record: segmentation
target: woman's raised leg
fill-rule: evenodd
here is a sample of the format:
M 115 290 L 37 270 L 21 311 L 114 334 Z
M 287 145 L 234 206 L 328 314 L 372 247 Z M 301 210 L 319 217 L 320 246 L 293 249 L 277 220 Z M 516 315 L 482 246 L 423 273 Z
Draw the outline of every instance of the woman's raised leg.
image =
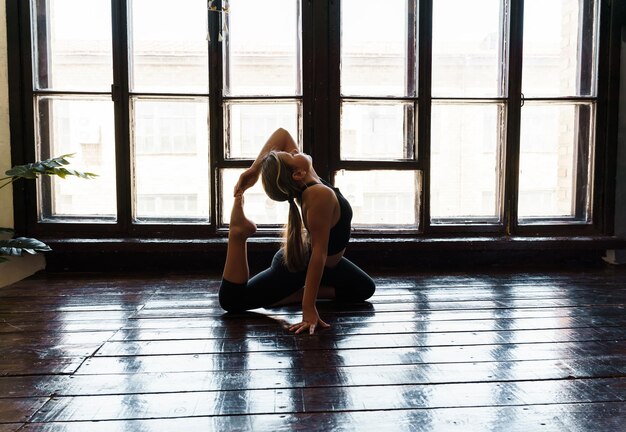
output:
M 243 208 L 243 194 L 235 197 L 230 219 L 228 242 L 226 258 L 223 274 L 223 279 L 233 283 L 239 284 L 246 283 L 249 278 L 249 269 L 247 255 L 247 239 L 256 232 L 256 225 L 245 216 Z
M 236 197 L 231 214 L 227 252 L 222 281 L 219 292 L 219 301 L 222 308 L 230 312 L 237 312 L 282 304 L 281 300 L 288 299 L 287 303 L 298 300 L 297 292 L 300 291 L 299 297 L 301 302 L 301 294 L 306 275 L 306 271 L 294 272 L 289 272 L 283 261 L 282 249 L 276 253 L 269 268 L 250 278 L 247 256 L 247 239 L 255 233 L 256 225 L 245 217 L 242 197 Z

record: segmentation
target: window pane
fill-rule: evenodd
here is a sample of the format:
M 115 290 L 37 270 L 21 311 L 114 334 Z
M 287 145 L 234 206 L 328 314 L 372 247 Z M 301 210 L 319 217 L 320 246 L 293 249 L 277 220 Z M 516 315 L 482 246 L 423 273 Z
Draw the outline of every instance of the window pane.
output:
M 131 0 L 129 4 L 130 26 L 129 30 L 130 46 L 131 88 L 136 92 L 173 92 L 208 93 L 208 43 L 206 39 L 208 29 L 207 22 L 207 0 L 188 0 L 177 2 L 174 8 L 171 0 Z
M 505 80 L 504 76 L 505 40 L 509 35 L 504 31 L 508 26 L 504 21 L 508 14 L 504 12 L 504 0 L 435 0 L 433 4 L 432 86 L 432 96 L 496 97 L 504 96 Z
M 116 206 L 116 178 L 113 103 L 105 98 L 42 97 L 37 100 L 38 158 L 43 159 L 74 153 L 74 157 L 70 158 L 71 163 L 70 168 L 94 173 L 98 175 L 97 179 L 88 180 L 69 176 L 65 179 L 52 177 L 41 180 L 39 194 L 40 219 L 49 220 L 80 216 L 93 219 L 115 220 L 117 211 Z
M 341 123 L 341 158 L 356 160 L 385 160 L 412 159 L 414 155 L 414 141 L 416 120 L 412 103 L 401 102 L 387 103 L 351 103 L 347 102 L 342 104 Z
M 289 207 L 287 202 L 278 202 L 272 200 L 265 194 L 260 178 L 256 185 L 245 191 L 244 209 L 246 216 L 258 225 L 266 224 L 273 225 L 283 225 L 287 223 Z M 221 171 L 221 201 L 222 205 L 221 209 L 221 220 L 222 224 L 228 224 L 232 207 L 234 201 L 233 196 L 234 187 L 243 169 L 225 169 Z
M 33 25 L 36 29 L 34 53 L 35 86 L 40 89 L 109 91 L 112 82 L 111 0 L 33 0 Z
M 233 96 L 238 95 L 301 95 L 300 51 L 301 47 L 300 22 L 300 0 L 276 0 L 270 3 L 256 0 L 236 0 L 229 3 L 231 12 L 227 14 L 228 26 L 224 48 L 225 61 L 224 78 L 224 94 Z
M 501 104 L 442 104 L 433 104 L 432 115 L 430 210 L 433 223 L 451 222 L 461 219 L 465 222 L 473 218 L 498 222 L 500 213 L 501 159 L 503 146 L 504 108 Z
M 388 96 L 414 96 L 414 83 L 408 83 L 409 67 L 415 72 L 416 64 L 409 64 L 409 58 L 415 58 L 415 45 L 409 42 L 409 25 L 413 34 L 417 34 L 415 14 L 409 14 L 409 10 L 415 7 L 415 0 L 388 0 L 383 3 L 376 0 L 342 0 L 341 5 L 341 91 L 343 95 Z
M 247 102 L 228 102 L 223 105 L 226 118 L 225 124 L 226 154 L 228 158 L 255 158 L 271 134 L 280 127 L 284 128 L 291 134 L 295 141 L 299 142 L 299 131 L 300 103 L 293 101 Z
M 353 226 L 364 225 L 388 226 L 407 225 L 416 229 L 418 225 L 417 203 L 418 195 L 421 189 L 421 173 L 414 171 L 391 171 L 374 170 L 370 171 L 339 171 L 335 178 L 335 184 L 351 204 L 353 211 Z
M 553 103 L 554 104 L 526 103 L 522 109 L 521 119 L 519 194 L 518 215 L 521 221 L 536 218 L 563 218 L 586 222 L 590 219 L 591 163 L 593 150 L 592 131 L 595 119 L 594 106 L 589 104 Z
M 209 143 L 207 122 L 208 114 L 208 99 L 168 100 L 144 99 L 138 98 L 133 101 L 134 141 L 134 167 L 135 217 L 138 222 L 153 222 L 166 223 L 171 220 L 185 220 L 189 222 L 206 222 L 209 218 L 210 191 L 209 186 Z
M 524 5 L 523 76 L 522 91 L 526 97 L 553 96 L 595 96 L 595 78 L 596 74 L 598 9 L 594 0 L 525 0 Z

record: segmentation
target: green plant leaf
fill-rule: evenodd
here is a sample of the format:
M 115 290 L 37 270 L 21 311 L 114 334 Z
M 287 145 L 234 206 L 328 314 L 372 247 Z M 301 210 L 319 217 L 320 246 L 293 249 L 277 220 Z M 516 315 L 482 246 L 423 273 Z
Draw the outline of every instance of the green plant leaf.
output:
M 86 172 L 82 172 L 65 168 L 64 166 L 70 163 L 67 159 L 73 156 L 73 154 L 67 154 L 59 157 L 37 162 L 16 166 L 7 171 L 5 175 L 15 178 L 35 179 L 40 175 L 55 175 L 65 179 L 68 176 L 74 176 L 86 179 L 92 179 L 98 176 L 97 174 Z
M 51 249 L 48 245 L 36 239 L 32 238 L 18 237 L 18 238 L 6 240 L 0 240 L 0 255 L 11 256 L 22 256 L 24 253 L 33 254 L 40 252 L 50 251 Z
M 6 228 L 0 227 L 0 233 L 8 233 L 13 234 L 14 232 L 15 231 L 11 228 Z

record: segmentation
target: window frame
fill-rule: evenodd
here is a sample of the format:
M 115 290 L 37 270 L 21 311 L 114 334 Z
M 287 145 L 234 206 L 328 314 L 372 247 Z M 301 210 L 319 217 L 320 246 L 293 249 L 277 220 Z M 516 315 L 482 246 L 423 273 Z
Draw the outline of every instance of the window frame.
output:
M 353 236 L 364 239 L 415 237 L 425 238 L 482 236 L 487 237 L 520 236 L 524 237 L 547 236 L 571 237 L 613 234 L 614 216 L 618 102 L 614 96 L 619 88 L 620 26 L 624 24 L 620 8 L 613 2 L 600 0 L 595 133 L 595 157 L 593 163 L 592 215 L 590 224 L 544 224 L 520 225 L 517 219 L 517 196 L 520 128 L 523 15 L 523 0 L 510 0 L 509 59 L 508 91 L 505 99 L 507 106 L 503 219 L 500 225 L 433 226 L 430 222 L 429 202 L 430 178 L 430 146 L 431 74 L 432 0 L 418 1 L 418 88 L 415 98 L 399 98 L 414 101 L 417 114 L 417 161 L 341 161 L 339 157 L 340 127 L 339 113 L 341 98 L 339 80 L 340 48 L 340 0 L 323 2 L 302 2 L 302 141 L 304 150 L 314 156 L 317 171 L 321 176 L 332 180 L 333 172 L 342 169 L 364 170 L 372 168 L 422 170 L 422 192 L 417 201 L 421 205 L 419 230 L 375 229 L 358 229 Z M 94 238 L 138 239 L 159 238 L 169 239 L 224 238 L 228 230 L 218 225 L 219 168 L 247 168 L 250 159 L 226 160 L 223 151 L 223 104 L 225 100 L 221 91 L 223 72 L 221 67 L 212 67 L 208 93 L 194 96 L 209 96 L 210 176 L 211 187 L 210 224 L 134 224 L 132 220 L 130 101 L 128 66 L 127 0 L 111 0 L 113 36 L 113 82 L 110 92 L 64 92 L 33 89 L 34 76 L 31 39 L 30 2 L 6 0 L 7 16 L 11 145 L 13 166 L 36 160 L 34 96 L 39 95 L 110 95 L 115 104 L 118 219 L 116 223 L 50 223 L 37 221 L 37 202 L 34 182 L 18 182 L 14 184 L 14 208 L 16 229 L 21 234 L 47 238 L 75 239 Z M 222 64 L 222 43 L 213 42 L 208 45 L 210 65 Z M 216 41 L 220 24 L 218 14 L 207 13 L 212 40 Z M 278 225 L 263 232 L 266 236 L 278 238 Z M 160 95 L 153 93 L 139 93 L 143 95 Z M 162 96 L 177 96 L 171 92 Z M 325 51 L 328 55 L 314 55 Z

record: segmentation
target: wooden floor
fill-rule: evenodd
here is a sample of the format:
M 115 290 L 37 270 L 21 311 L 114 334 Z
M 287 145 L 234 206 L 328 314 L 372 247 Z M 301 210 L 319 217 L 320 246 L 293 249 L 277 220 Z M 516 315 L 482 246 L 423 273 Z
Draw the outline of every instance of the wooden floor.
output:
M 217 302 L 218 277 L 194 274 L 62 274 L 40 275 L 0 290 L 0 432 L 41 430 L 58 431 L 294 431 L 481 431 L 626 431 L 626 268 L 609 267 L 575 272 L 520 272 L 504 271 L 470 274 L 374 275 L 378 291 L 368 304 L 339 307 L 331 303 L 319 304 L 320 315 L 333 327 L 314 336 L 289 334 L 280 320 L 295 321 L 301 317 L 296 309 L 276 309 L 241 315 L 224 315 Z

